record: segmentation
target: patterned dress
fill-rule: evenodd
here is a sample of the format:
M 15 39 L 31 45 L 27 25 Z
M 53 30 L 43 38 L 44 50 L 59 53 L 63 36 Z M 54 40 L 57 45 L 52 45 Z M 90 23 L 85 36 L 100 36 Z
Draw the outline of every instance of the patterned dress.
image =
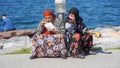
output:
M 33 44 L 33 51 L 35 51 L 37 53 L 38 57 L 58 57 L 62 55 L 66 55 L 67 52 L 66 51 L 64 39 L 64 35 L 60 34 L 56 34 L 50 35 L 37 33 L 34 35 L 32 42 Z
M 91 34 L 84 33 L 86 34 L 82 35 L 81 40 L 82 44 L 81 42 L 82 46 L 81 44 L 82 49 L 85 53 L 89 53 L 89 50 L 90 52 L 93 45 L 93 36 L 89 35 Z
M 80 54 L 81 52 L 81 45 L 80 34 L 76 33 L 74 34 L 73 35 L 70 41 L 70 47 L 69 48 L 71 49 L 69 49 L 71 56 L 75 56 Z
M 75 56 L 81 54 L 82 52 L 89 53 L 89 50 L 90 52 L 93 44 L 93 38 L 88 32 L 89 30 L 83 22 L 81 25 L 80 23 L 77 27 L 76 24 L 72 24 L 69 28 L 66 28 L 67 41 L 67 45 L 65 46 L 67 46 L 67 50 L 70 51 L 71 56 Z M 75 36 L 79 35 L 79 40 L 77 40 L 77 37 Z M 68 23 L 71 23 L 67 21 L 65 25 Z

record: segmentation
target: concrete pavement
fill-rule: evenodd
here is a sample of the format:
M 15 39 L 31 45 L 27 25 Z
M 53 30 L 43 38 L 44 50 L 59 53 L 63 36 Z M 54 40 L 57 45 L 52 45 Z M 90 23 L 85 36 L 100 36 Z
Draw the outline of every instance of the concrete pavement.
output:
M 9 55 L 0 55 L 0 68 L 120 68 L 120 50 L 112 50 L 108 51 L 113 53 L 111 54 L 97 53 L 97 55 L 90 55 L 85 57 L 85 59 L 81 59 L 75 58 L 70 57 L 66 59 L 56 58 L 40 58 L 32 60 L 29 59 L 30 55 L 31 54 L 25 54 Z

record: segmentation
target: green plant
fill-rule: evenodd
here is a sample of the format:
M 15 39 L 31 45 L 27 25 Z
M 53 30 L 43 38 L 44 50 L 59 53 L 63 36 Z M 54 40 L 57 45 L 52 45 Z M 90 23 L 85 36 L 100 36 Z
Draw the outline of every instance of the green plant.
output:
M 116 47 L 114 48 L 106 48 L 103 50 L 120 50 L 120 47 Z
M 101 47 L 95 47 L 97 46 L 93 47 L 92 46 L 92 50 L 120 50 L 120 47 L 110 48 L 106 48 L 102 49 Z
M 5 53 L 8 54 L 29 54 L 30 53 L 32 49 L 30 48 L 22 48 L 21 50 L 13 51 L 15 52 Z

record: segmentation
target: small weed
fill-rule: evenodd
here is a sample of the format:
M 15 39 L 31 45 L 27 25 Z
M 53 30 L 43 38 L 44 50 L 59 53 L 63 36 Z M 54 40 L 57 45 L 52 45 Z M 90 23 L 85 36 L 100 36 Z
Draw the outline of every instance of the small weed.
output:
M 8 54 L 30 54 L 30 51 L 33 49 L 29 48 L 22 48 L 21 50 L 13 51 L 15 52 L 5 53 Z

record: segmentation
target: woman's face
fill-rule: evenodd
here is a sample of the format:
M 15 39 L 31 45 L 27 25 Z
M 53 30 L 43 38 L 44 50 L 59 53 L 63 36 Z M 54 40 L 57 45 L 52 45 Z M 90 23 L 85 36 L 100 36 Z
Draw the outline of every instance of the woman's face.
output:
M 53 16 L 51 15 L 49 16 L 45 16 L 45 21 L 48 22 L 52 22 L 53 18 Z
M 71 13 L 69 14 L 70 22 L 75 23 L 75 18 L 74 14 Z

